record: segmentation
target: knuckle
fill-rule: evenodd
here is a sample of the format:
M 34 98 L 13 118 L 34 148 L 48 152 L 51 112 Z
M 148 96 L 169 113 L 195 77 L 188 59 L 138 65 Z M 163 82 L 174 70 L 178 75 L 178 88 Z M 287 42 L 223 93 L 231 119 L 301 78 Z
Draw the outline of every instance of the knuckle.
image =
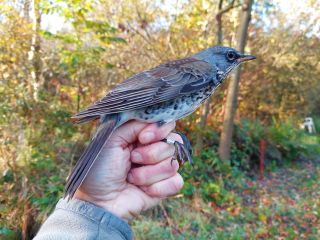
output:
M 175 147 L 174 145 L 170 145 L 165 143 L 166 145 L 161 154 L 164 160 L 165 159 L 169 158 L 171 159 L 174 155 L 175 151 Z
M 153 148 L 147 148 L 146 153 L 145 151 L 145 155 L 146 157 L 148 162 L 156 162 L 157 157 L 156 150 Z
M 177 172 L 177 171 L 179 167 L 179 163 L 178 165 L 177 161 L 171 161 L 171 158 L 168 158 L 165 162 L 161 167 L 161 172 L 166 173 L 172 175 Z
M 159 197 L 163 195 L 163 193 L 162 189 L 158 186 L 151 186 L 147 188 L 147 192 L 151 195 L 154 196 Z
M 141 173 L 141 169 L 139 172 L 139 168 L 138 170 L 133 170 L 131 171 L 133 183 L 134 182 L 135 184 L 139 184 L 138 185 L 143 183 L 144 181 L 144 174 Z

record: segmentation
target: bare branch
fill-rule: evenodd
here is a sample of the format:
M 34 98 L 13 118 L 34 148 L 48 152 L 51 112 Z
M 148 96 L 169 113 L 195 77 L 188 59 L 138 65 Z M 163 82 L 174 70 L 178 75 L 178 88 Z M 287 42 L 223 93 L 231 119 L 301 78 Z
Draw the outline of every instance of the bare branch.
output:
M 219 10 L 220 10 L 216 15 L 217 20 L 219 17 L 220 19 L 222 15 L 227 12 L 234 8 L 236 8 L 240 6 L 241 6 L 241 4 L 233 5 L 235 4 L 235 0 L 232 1 L 226 8 L 222 9 L 222 0 L 221 0 L 219 4 Z M 220 4 L 221 2 L 221 6 Z

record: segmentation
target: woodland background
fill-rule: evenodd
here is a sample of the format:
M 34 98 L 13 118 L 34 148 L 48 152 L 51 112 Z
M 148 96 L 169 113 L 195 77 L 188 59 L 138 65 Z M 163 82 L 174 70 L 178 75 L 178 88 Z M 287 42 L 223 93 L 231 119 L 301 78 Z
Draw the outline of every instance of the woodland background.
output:
M 226 81 L 215 94 L 205 107 L 178 123 L 178 128 L 187 134 L 196 148 L 194 168 L 186 165 L 180 170 L 185 179 L 185 185 L 181 193 L 148 212 L 132 223 L 137 239 L 320 239 L 320 89 L 320 2 L 316 0 L 293 1 L 241 0 L 118 0 L 55 0 L 0 0 L 0 172 L 0 239 L 31 239 L 48 216 L 63 193 L 65 179 L 93 133 L 96 124 L 73 125 L 69 117 L 101 97 L 116 84 L 134 74 L 167 61 L 187 56 L 219 43 L 228 46 L 240 48 L 246 43 L 245 52 L 256 55 L 258 59 L 242 66 L 239 88 L 228 89 L 229 83 L 237 80 L 237 74 Z M 304 117 L 314 117 L 317 134 L 307 134 L 298 127 Z M 259 179 L 260 140 L 266 140 L 266 148 L 263 179 Z M 220 133 L 225 130 L 223 126 L 231 127 L 230 139 L 223 140 L 228 154 L 221 155 Z M 237 100 L 237 106 L 228 104 L 228 94 Z M 223 124 L 224 116 L 229 113 L 232 117 L 231 122 Z M 245 15 L 247 26 L 241 22 Z

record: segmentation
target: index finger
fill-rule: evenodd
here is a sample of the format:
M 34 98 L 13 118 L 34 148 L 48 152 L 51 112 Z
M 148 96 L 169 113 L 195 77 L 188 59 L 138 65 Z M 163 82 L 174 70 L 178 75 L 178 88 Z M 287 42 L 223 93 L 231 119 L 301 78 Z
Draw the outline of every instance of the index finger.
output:
M 116 129 L 113 133 L 110 139 L 107 143 L 109 147 L 119 146 L 126 147 L 130 144 L 138 140 L 138 137 L 141 131 L 145 128 L 151 124 L 141 122 L 134 120 L 133 120 L 126 123 L 125 123 Z
M 149 144 L 154 142 L 159 141 L 167 137 L 171 131 L 173 131 L 176 125 L 175 121 L 173 121 L 160 126 L 156 123 L 149 125 L 146 126 L 139 134 L 138 138 L 141 144 Z

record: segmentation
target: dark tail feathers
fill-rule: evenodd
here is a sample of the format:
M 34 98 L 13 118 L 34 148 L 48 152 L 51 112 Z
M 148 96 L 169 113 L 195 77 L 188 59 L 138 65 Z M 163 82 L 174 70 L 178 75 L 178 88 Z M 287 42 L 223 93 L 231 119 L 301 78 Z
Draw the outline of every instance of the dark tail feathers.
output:
M 97 157 L 101 151 L 103 147 L 113 132 L 118 126 L 119 120 L 119 114 L 115 114 L 111 115 L 107 115 L 101 118 L 101 122 L 96 132 L 89 145 L 83 153 L 80 158 L 77 162 L 71 174 L 68 178 L 65 188 L 65 197 L 68 197 L 68 199 L 71 199 L 84 180 Z

